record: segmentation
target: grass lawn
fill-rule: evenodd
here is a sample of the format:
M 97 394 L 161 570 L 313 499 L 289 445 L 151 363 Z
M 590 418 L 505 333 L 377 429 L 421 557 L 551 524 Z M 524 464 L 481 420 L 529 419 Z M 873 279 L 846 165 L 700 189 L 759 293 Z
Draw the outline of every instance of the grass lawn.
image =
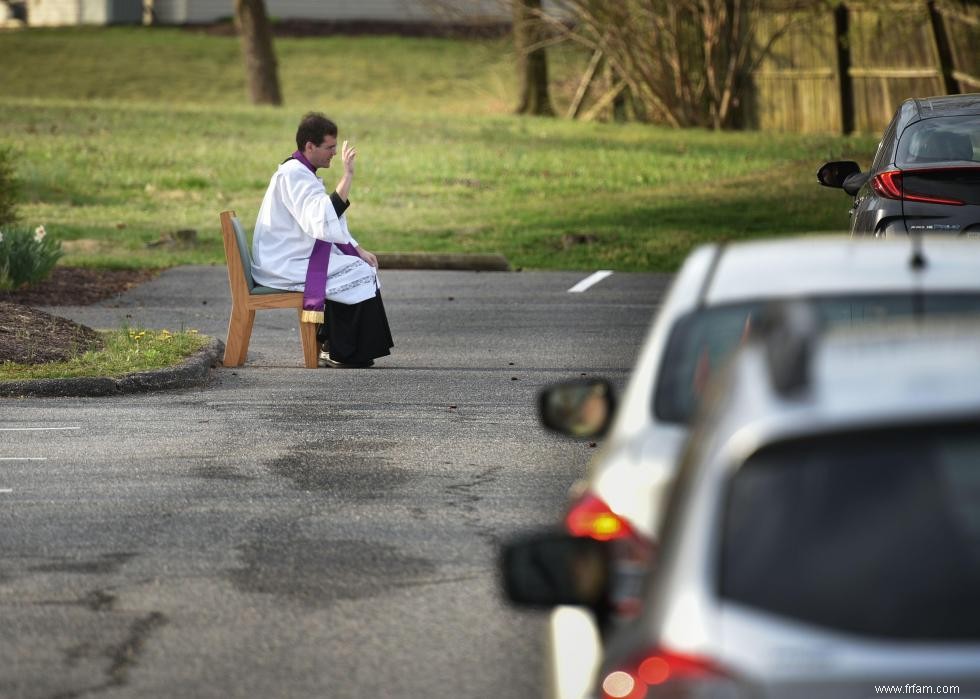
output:
M 205 346 L 208 341 L 207 337 L 199 335 L 196 330 L 172 332 L 165 330 L 123 329 L 101 332 L 104 344 L 102 349 L 87 351 L 65 361 L 41 363 L 20 364 L 12 362 L 0 362 L 0 381 L 97 376 L 121 377 L 127 374 L 177 365 Z
M 380 252 L 503 252 L 516 268 L 673 270 L 692 247 L 702 241 L 845 229 L 849 202 L 845 194 L 817 186 L 815 169 L 828 158 L 852 158 L 868 165 L 876 139 L 760 133 L 724 133 L 511 116 L 516 80 L 508 42 L 362 37 L 278 39 L 276 43 L 285 107 L 249 107 L 237 40 L 171 28 L 131 28 L 0 31 L 0 146 L 13 147 L 24 192 L 19 212 L 25 226 L 43 223 L 69 250 L 61 264 L 156 268 L 187 263 L 223 263 L 217 213 L 233 208 L 250 227 L 271 172 L 290 152 L 298 118 L 310 108 L 327 112 L 358 147 L 358 167 L 348 216 L 353 234 L 368 249 Z M 568 48 L 551 51 L 555 106 L 564 110 L 586 57 Z M 158 244 L 177 229 L 197 229 L 197 245 Z M 330 188 L 340 173 L 320 170 Z

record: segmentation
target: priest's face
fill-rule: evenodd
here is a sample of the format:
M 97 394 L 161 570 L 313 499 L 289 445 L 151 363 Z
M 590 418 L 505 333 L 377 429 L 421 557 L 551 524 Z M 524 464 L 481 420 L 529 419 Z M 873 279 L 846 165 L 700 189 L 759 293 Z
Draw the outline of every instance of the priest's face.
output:
M 319 168 L 329 168 L 332 159 L 336 153 L 337 149 L 337 140 L 335 136 L 326 135 L 321 145 L 315 145 L 311 142 L 307 142 L 304 154 L 314 167 Z

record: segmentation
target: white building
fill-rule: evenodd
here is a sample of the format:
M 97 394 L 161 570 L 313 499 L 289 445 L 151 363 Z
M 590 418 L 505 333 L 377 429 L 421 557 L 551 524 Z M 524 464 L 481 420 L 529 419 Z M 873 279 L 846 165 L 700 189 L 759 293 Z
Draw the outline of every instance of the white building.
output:
M 142 0 L 26 0 L 18 4 L 25 6 L 27 24 L 31 26 L 56 26 L 86 24 L 111 24 L 140 23 L 142 19 Z M 8 0 L 8 4 L 17 4 Z
M 509 21 L 511 17 L 509 0 L 264 0 L 270 18 L 348 21 L 363 20 L 410 22 Z M 234 13 L 234 0 L 22 0 L 26 5 L 27 23 L 31 26 L 46 26 L 92 24 L 139 24 L 148 16 L 160 24 L 206 24 L 231 17 Z

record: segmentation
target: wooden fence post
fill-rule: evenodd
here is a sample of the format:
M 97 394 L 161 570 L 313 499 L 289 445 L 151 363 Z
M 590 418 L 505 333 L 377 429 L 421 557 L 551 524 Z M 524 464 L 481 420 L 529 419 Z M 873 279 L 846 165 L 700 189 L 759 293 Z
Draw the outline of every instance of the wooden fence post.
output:
M 853 133 L 855 128 L 854 100 L 853 80 L 850 72 L 851 66 L 851 57 L 849 33 L 849 11 L 846 3 L 841 2 L 834 9 L 835 42 L 836 48 L 839 92 L 841 115 L 841 130 L 844 135 L 849 135 Z
M 940 65 L 939 68 L 941 73 L 946 94 L 960 94 L 959 84 L 954 75 L 955 67 L 949 40 L 946 30 L 943 17 L 936 7 L 935 0 L 927 0 L 926 4 L 928 9 L 933 36 Z

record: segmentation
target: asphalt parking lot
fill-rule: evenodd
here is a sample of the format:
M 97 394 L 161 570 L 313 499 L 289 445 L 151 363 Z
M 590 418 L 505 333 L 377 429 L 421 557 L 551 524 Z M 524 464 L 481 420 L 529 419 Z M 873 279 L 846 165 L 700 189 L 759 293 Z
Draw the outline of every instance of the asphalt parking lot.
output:
M 495 566 L 496 545 L 511 533 L 557 521 L 567 488 L 595 452 L 591 446 L 547 434 L 538 427 L 532 404 L 541 385 L 584 374 L 606 376 L 621 386 L 669 277 L 613 274 L 580 293 L 568 293 L 587 274 L 388 271 L 381 280 L 396 347 L 371 370 L 304 370 L 293 311 L 259 311 L 246 366 L 215 369 L 207 387 L 102 398 L 0 399 L 0 608 L 6 621 L 0 632 L 0 697 L 140 696 L 473 697 L 530 695 L 540 680 L 539 616 L 512 611 L 499 599 Z M 186 267 L 168 271 L 154 281 L 98 306 L 49 309 L 93 327 L 193 328 L 223 338 L 230 306 L 224 267 Z

